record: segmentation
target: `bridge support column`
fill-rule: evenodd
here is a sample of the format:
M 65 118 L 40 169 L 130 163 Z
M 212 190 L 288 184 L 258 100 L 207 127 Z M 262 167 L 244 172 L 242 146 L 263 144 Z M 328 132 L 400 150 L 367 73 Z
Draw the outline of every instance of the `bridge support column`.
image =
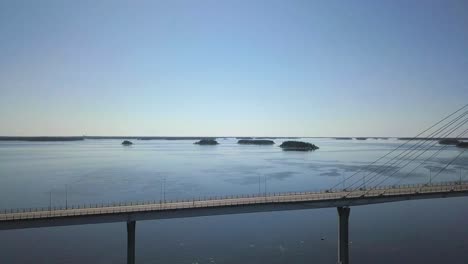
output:
M 136 222 L 134 221 L 128 221 L 127 224 L 127 264 L 135 264 L 135 230 Z
M 339 223 L 338 230 L 339 228 L 338 241 L 338 264 L 349 264 L 349 232 L 348 228 L 349 220 L 350 208 L 348 207 L 337 207 L 339 219 Z

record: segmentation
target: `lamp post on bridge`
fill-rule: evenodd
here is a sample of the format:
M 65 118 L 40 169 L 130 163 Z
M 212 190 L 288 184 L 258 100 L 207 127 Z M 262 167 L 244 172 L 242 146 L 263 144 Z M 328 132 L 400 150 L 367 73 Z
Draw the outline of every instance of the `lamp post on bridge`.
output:
M 162 184 L 162 196 L 164 204 L 166 200 L 165 197 L 165 190 L 166 186 L 165 188 L 166 183 L 166 179 L 164 176 Z
M 163 188 L 163 184 L 161 179 L 160 184 L 160 205 L 162 202 L 162 198 Z
M 258 195 L 259 197 L 263 195 L 264 196 L 266 197 L 267 195 L 267 177 L 265 174 L 262 181 L 262 177 L 260 176 L 258 176 Z M 263 192 L 262 190 L 263 188 Z
M 428 168 L 429 172 L 429 185 L 433 184 L 432 183 L 432 167 L 430 167 Z
M 163 177 L 160 183 L 160 204 L 163 203 L 165 203 L 165 185 L 166 179 L 167 178 Z
M 462 167 L 460 167 L 459 170 L 459 184 L 463 183 L 462 182 Z
M 258 176 L 258 181 L 259 179 L 258 184 L 258 196 L 262 195 L 261 194 L 261 176 Z
M 49 194 L 49 214 L 51 214 L 52 206 L 51 207 L 52 203 L 52 191 L 50 191 Z

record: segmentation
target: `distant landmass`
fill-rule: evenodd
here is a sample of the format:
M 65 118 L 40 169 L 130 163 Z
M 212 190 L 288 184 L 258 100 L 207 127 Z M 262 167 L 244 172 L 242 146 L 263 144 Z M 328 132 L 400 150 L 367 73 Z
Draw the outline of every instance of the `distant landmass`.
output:
M 103 139 L 108 139 L 129 140 L 190 140 L 213 139 L 217 139 L 214 137 L 146 137 L 124 136 L 40 136 L 34 137 L 12 136 L 0 136 L 0 141 L 45 141 L 43 142 L 52 141 L 76 141 L 88 139 L 98 140 Z
M 144 140 L 192 140 L 211 139 L 215 139 L 218 137 L 184 137 L 156 136 L 143 136 L 145 137 L 139 136 L 135 137 L 121 136 L 86 136 L 85 139 L 123 139 Z
M 0 141 L 45 141 L 43 142 L 52 141 L 80 141 L 86 139 L 83 137 L 56 137 L 43 136 L 39 137 L 0 137 Z
M 203 145 L 217 145 L 219 144 L 216 140 L 212 139 L 202 139 L 199 141 L 194 143 L 194 144 Z
M 318 149 L 320 148 L 311 143 L 298 141 L 284 141 L 280 146 L 283 150 L 288 151 L 313 151 Z
M 439 140 L 439 144 L 444 145 L 458 145 L 456 144 L 460 143 L 460 141 L 456 139 L 442 139 L 444 140 Z
M 122 145 L 127 146 L 129 146 L 133 144 L 131 141 L 126 140 L 122 142 Z
M 247 140 L 243 139 L 245 140 L 240 140 L 239 139 L 238 144 L 247 145 L 271 145 L 275 144 L 274 141 L 270 140 L 259 139 Z
M 413 138 L 405 137 L 401 137 L 397 139 L 400 140 L 435 140 L 439 141 L 446 140 L 468 140 L 468 138 L 443 138 L 437 137 L 432 138 L 422 137 Z
M 220 137 L 188 137 L 166 136 L 0 136 L 0 141 L 32 141 L 43 142 L 66 141 L 79 141 L 89 139 L 96 140 L 105 139 L 128 140 L 194 140 L 211 139 L 215 140 L 221 138 L 225 139 L 228 138 L 234 138 L 240 140 L 251 140 L 270 139 L 268 140 L 277 139 L 287 139 L 310 138 L 315 138 L 343 140 L 351 140 L 354 138 L 358 140 L 364 140 L 369 138 L 374 139 L 387 139 L 390 137 L 228 137 L 224 136 Z M 438 140 L 455 139 L 455 138 L 428 138 L 420 137 L 416 138 L 410 137 L 399 137 L 398 140 Z M 468 140 L 468 138 L 456 138 L 458 140 Z

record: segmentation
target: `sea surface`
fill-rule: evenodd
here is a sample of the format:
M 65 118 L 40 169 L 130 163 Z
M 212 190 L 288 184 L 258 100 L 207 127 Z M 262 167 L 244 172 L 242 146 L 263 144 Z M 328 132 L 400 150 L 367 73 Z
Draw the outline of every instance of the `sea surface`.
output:
M 468 180 L 468 153 L 462 153 L 458 160 L 453 160 L 462 150 L 452 146 L 444 147 L 436 144 L 428 151 L 405 156 L 392 165 L 391 161 L 380 176 L 371 173 L 400 152 L 396 151 L 371 166 L 365 166 L 406 142 L 395 139 L 341 140 L 318 138 L 299 139 L 316 144 L 320 149 L 313 152 L 282 151 L 278 146 L 283 140 L 276 139 L 273 146 L 238 145 L 235 138 L 219 138 L 217 146 L 196 146 L 192 140 L 133 140 L 134 145 L 127 147 L 121 146 L 121 140 L 89 140 L 70 142 L 0 142 L 0 213 L 11 208 L 25 208 L 54 207 L 115 202 L 175 200 L 227 195 L 320 190 L 353 186 L 358 187 L 447 181 Z M 283 212 L 276 212 L 166 220 L 140 221 L 136 224 L 136 263 L 337 263 L 337 213 L 335 208 Z M 468 198 L 448 198 L 351 207 L 350 220 L 350 258 L 352 263 L 369 264 L 382 263 L 464 263 L 468 256 Z M 0 263 L 126 263 L 126 223 L 91 225 L 0 231 Z M 405 144 L 401 149 L 416 148 L 418 141 Z M 425 163 L 427 157 L 439 153 Z M 353 174 L 353 178 L 342 181 Z

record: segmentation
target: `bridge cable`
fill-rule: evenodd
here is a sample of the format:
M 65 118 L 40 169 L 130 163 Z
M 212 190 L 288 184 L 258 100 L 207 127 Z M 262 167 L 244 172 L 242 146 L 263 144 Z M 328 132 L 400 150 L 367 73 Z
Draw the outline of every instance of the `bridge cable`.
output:
M 428 161 L 436 156 L 441 152 L 446 149 L 450 145 L 446 145 L 442 147 L 429 157 L 427 158 L 417 166 L 414 168 L 404 176 L 401 178 L 395 183 L 392 185 L 397 185 L 402 181 L 407 178 L 417 169 L 423 165 Z M 466 130 L 458 135 L 457 138 L 462 138 L 464 135 L 468 133 L 468 129 L 466 129 Z M 383 181 L 376 185 L 377 186 L 381 185 L 384 181 Z M 432 180 L 436 177 L 435 176 L 431 178 Z M 385 190 L 384 193 L 386 192 Z
M 421 149 L 416 150 L 412 152 L 407 153 L 407 154 L 411 153 L 410 157 L 408 158 L 412 158 L 411 160 L 403 159 L 405 157 L 400 157 L 398 164 L 394 163 L 388 166 L 382 171 L 372 177 L 371 177 L 370 181 L 361 184 L 353 190 L 354 191 L 359 189 L 359 188 L 367 183 L 367 184 L 375 182 L 379 177 L 385 177 L 383 181 L 382 181 L 374 187 L 378 186 L 389 178 L 414 161 L 419 157 L 429 150 L 435 145 L 437 144 L 437 140 L 435 143 L 430 143 L 428 147 L 422 150 L 422 153 L 413 158 L 414 154 L 419 152 Z M 399 165 L 406 160 L 408 162 L 403 166 L 399 168 L 391 174 L 386 176 L 382 173 L 388 170 L 389 168 L 394 167 Z M 446 137 L 468 122 L 468 119 L 466 119 L 463 121 L 454 128 L 452 128 L 449 132 L 445 134 Z M 351 192 L 348 193 L 349 195 L 352 191 Z
M 433 154 L 429 157 L 427 158 L 416 167 L 414 168 L 398 181 L 394 184 L 397 184 L 407 177 L 418 168 L 423 165 L 428 161 L 436 156 L 441 152 L 447 148 L 451 146 L 449 145 L 445 145 L 439 149 Z M 468 133 L 468 129 L 465 130 L 465 131 L 459 134 L 459 136 L 457 136 L 457 139 L 461 138 L 467 134 Z
M 418 143 L 405 150 L 399 154 L 378 167 L 377 167 L 369 172 L 363 177 L 366 177 L 374 173 L 378 173 L 374 176 L 370 178 L 373 178 L 377 176 L 384 171 L 389 169 L 389 167 L 393 166 L 398 160 L 401 160 L 407 156 L 414 150 L 422 146 L 435 137 L 437 137 L 439 133 L 444 131 L 445 130 L 450 126 L 466 115 L 468 111 L 467 111 L 462 114 L 443 126 L 430 134 L 431 137 L 430 137 L 418 142 Z M 348 188 L 353 186 L 357 183 L 360 182 L 360 179 L 347 186 L 349 187 Z M 388 164 L 389 163 L 393 163 L 388 166 L 384 166 Z M 383 171 L 378 171 L 382 169 L 383 167 Z M 348 179 L 350 178 L 352 177 L 348 177 Z M 369 164 L 368 166 L 365 167 L 369 167 Z
M 446 166 L 441 169 L 433 178 L 435 178 L 450 165 L 462 155 L 466 150 L 467 149 L 463 149 L 458 155 L 447 164 L 446 165 Z
M 412 140 L 416 139 L 423 134 L 428 131 L 435 127 L 449 118 L 457 113 L 461 111 L 468 106 L 468 104 L 465 104 L 465 105 L 454 112 L 453 112 L 440 120 L 414 137 L 410 139 L 409 139 L 404 143 L 398 146 L 394 149 L 383 156 L 379 158 L 362 168 L 357 171 L 343 180 L 332 186 L 330 189 L 333 189 L 342 184 L 343 182 L 352 178 L 359 173 L 364 169 L 369 167 L 388 156 L 392 153 L 396 151 L 406 145 Z
M 417 153 L 422 150 L 423 152 L 408 162 L 402 167 L 400 168 L 395 172 L 394 173 L 398 172 L 399 170 L 405 167 L 417 158 L 429 150 L 438 143 L 436 140 L 435 142 L 431 142 L 427 148 L 425 149 L 419 149 L 412 152 L 409 158 L 412 158 L 415 152 L 416 153 Z M 455 131 L 468 122 L 468 118 L 467 118 L 459 124 L 454 128 L 453 128 L 448 132 L 443 136 L 448 136 Z M 403 156 L 396 165 L 397 166 L 401 164 L 402 162 L 407 161 L 407 159 L 403 159 Z M 387 170 L 390 166 L 394 166 L 396 162 L 395 162 L 389 166 L 383 171 L 380 173 L 382 173 Z M 374 178 L 379 175 L 378 174 L 373 177 L 370 178 Z M 392 175 L 386 176 L 389 177 L 395 174 L 390 174 Z M 375 179 L 371 182 L 373 182 L 377 179 Z M 386 175 L 380 174 L 383 176 L 385 176 Z

